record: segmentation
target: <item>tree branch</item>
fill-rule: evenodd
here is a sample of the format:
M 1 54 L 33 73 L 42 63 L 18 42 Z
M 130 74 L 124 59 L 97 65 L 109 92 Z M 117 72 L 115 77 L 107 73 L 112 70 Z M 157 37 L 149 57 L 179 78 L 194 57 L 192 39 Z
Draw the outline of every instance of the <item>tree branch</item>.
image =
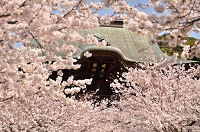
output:
M 26 0 L 18 7 L 20 8 L 26 6 L 27 4 L 26 5 L 27 0 Z
M 43 54 L 45 54 L 43 50 L 41 49 L 45 49 L 44 48 L 40 43 L 30 31 L 28 31 L 29 33 L 36 42 L 40 47 L 40 48 Z
M 3 102 L 9 100 L 13 98 L 13 96 L 7 98 L 3 98 L 1 102 Z
M 7 14 L 0 15 L 0 18 L 7 17 L 11 16 L 10 15 L 10 14 L 11 13 Z
M 30 26 L 33 21 L 38 15 L 42 7 L 42 5 L 39 10 L 31 20 L 30 19 L 29 26 Z
M 16 20 L 14 21 L 7 21 L 8 24 L 12 24 L 12 25 L 17 23 L 19 21 Z
M 191 11 L 190 9 L 189 12 L 187 14 L 181 15 L 178 17 L 177 17 L 171 21 L 166 22 L 166 23 L 170 23 L 174 21 L 175 20 L 181 19 L 191 14 L 192 13 L 192 9 L 193 9 L 195 5 L 195 1 L 194 0 L 192 7 Z M 180 14 L 183 14 L 181 13 L 176 9 L 174 5 L 173 4 L 170 8 L 169 6 L 169 9 L 173 8 L 174 10 Z
M 83 0 L 80 0 L 77 5 L 73 7 L 70 11 L 65 14 L 62 18 L 58 19 L 59 20 L 55 23 L 58 24 L 62 19 L 63 18 L 64 18 L 74 10 L 79 7 L 82 1 Z

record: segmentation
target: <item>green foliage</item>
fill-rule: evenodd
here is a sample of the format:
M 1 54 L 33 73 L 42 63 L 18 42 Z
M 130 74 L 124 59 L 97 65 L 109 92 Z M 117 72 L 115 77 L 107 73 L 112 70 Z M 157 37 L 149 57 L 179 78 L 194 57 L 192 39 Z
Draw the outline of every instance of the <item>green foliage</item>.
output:
M 195 45 L 195 41 L 198 40 L 192 37 L 184 37 L 183 39 L 188 41 L 184 44 L 188 45 L 193 46 Z
M 178 46 L 175 48 L 171 48 L 161 44 L 159 44 L 160 49 L 165 53 L 170 56 L 174 55 L 173 54 L 173 53 L 177 53 L 180 55 L 178 56 L 180 59 L 180 56 L 183 50 L 182 51 L 182 47 Z
M 180 55 L 178 56 L 180 59 L 181 52 L 182 54 L 183 48 L 180 46 L 175 47 L 171 48 L 173 47 L 168 47 L 167 45 L 162 43 L 162 41 L 158 42 L 158 45 L 162 51 L 163 52 L 170 56 L 174 55 L 173 54 L 173 53 L 177 53 Z M 186 40 L 188 41 L 184 44 L 187 45 L 194 46 L 195 44 L 196 39 L 192 37 L 183 37 L 179 36 L 182 40 Z M 167 34 L 165 34 L 156 38 L 158 39 L 156 40 L 163 40 L 165 39 Z M 197 58 L 195 57 L 191 60 L 200 61 L 200 58 Z

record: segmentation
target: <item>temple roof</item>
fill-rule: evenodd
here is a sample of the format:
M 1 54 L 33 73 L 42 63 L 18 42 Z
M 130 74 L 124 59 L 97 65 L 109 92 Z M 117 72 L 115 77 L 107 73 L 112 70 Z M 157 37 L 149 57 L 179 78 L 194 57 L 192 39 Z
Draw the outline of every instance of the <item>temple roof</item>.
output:
M 100 41 L 104 40 L 109 44 L 106 46 L 101 46 L 85 44 L 73 44 L 74 46 L 79 48 L 78 52 L 76 52 L 72 57 L 79 58 L 82 56 L 84 52 L 92 50 L 103 50 L 114 51 L 121 55 L 125 60 L 130 61 L 139 62 L 143 61 L 148 62 L 152 61 L 153 58 L 157 60 L 161 60 L 162 59 L 164 55 L 162 51 L 160 49 L 157 44 L 151 45 L 148 42 L 150 38 L 148 35 L 139 35 L 127 29 L 117 26 L 101 26 L 94 29 L 88 30 L 79 30 L 78 32 L 83 36 L 85 36 L 89 34 L 94 35 Z

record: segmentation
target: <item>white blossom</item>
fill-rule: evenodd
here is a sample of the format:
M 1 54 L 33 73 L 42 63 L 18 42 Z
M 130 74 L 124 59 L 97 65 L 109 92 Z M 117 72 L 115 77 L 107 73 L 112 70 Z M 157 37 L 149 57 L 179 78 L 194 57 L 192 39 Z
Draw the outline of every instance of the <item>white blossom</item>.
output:
M 84 54 L 85 58 L 86 56 L 87 58 L 92 56 L 92 53 L 89 53 L 87 50 Z

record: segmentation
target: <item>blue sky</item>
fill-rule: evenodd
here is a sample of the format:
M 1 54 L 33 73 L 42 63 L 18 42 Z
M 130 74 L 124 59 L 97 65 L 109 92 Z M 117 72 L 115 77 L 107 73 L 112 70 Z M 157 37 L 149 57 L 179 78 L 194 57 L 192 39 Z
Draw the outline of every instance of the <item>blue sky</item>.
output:
M 127 3 L 132 6 L 135 5 L 137 5 L 141 3 L 146 4 L 148 3 L 148 0 L 127 0 Z M 148 14 L 153 13 L 157 14 L 158 15 L 162 15 L 157 13 L 156 13 L 152 7 L 150 8 L 144 9 L 138 8 L 139 11 L 142 11 Z M 113 13 L 111 9 L 107 10 L 103 10 L 96 12 L 99 13 L 100 15 L 111 14 Z M 89 1 L 94 1 L 98 2 L 101 0 L 91 0 Z

